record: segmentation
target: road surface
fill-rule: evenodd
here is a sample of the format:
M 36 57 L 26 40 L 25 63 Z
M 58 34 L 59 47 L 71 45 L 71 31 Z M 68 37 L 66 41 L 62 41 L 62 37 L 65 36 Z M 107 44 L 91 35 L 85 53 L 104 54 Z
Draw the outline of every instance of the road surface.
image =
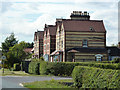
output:
M 3 89 L 1 90 L 17 90 L 15 89 L 20 90 L 28 90 L 28 89 L 21 86 L 20 87 L 20 83 L 32 82 L 37 81 L 41 81 L 55 79 L 53 80 L 67 79 L 73 79 L 71 78 L 62 77 L 48 76 L 0 76 L 0 81 L 2 78 L 2 82 L 0 82 L 0 87 L 1 85 Z

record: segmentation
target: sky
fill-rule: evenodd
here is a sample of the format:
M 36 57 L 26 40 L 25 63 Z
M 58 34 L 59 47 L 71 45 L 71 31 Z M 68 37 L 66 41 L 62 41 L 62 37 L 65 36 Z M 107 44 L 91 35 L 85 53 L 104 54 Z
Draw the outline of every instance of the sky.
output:
M 20 41 L 33 42 L 34 36 L 34 32 L 38 30 L 41 31 L 43 31 L 44 25 L 47 24 L 54 25 L 56 20 L 56 18 L 61 18 L 68 19 L 70 18 L 70 14 L 74 11 L 87 11 L 90 15 L 91 16 L 90 19 L 93 20 L 103 20 L 107 32 L 106 43 L 109 46 L 113 44 L 117 44 L 118 42 L 118 4 L 119 0 L 83 0 L 85 1 L 79 0 L 1 0 L 0 3 L 1 12 L 0 13 L 0 45 L 1 47 L 1 43 L 4 42 L 5 38 L 9 36 L 12 33 L 14 33 L 16 38 Z

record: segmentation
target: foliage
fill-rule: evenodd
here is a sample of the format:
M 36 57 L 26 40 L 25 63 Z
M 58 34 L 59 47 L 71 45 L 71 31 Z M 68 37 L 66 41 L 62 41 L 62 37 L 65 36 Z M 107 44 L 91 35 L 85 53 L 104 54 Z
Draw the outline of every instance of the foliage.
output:
M 18 42 L 15 37 L 14 33 L 11 33 L 11 35 L 5 39 L 5 40 L 2 44 L 2 51 L 5 56 L 6 54 L 9 50 L 9 48 L 14 46 L 14 45 L 18 43 Z
M 120 64 L 116 64 L 104 63 L 97 63 L 83 62 L 48 62 L 42 61 L 44 62 L 40 62 L 40 67 L 39 71 L 40 69 L 40 74 L 52 74 L 56 76 L 70 76 L 75 66 L 87 66 L 100 68 L 107 69 L 120 69 Z
M 28 73 L 29 65 L 30 61 L 23 61 L 22 64 L 22 71 L 26 71 L 24 72 Z
M 110 62 L 113 63 L 120 63 L 120 58 L 115 58 Z
M 41 59 L 39 60 L 44 61 L 44 58 L 42 57 L 39 58 Z
M 31 43 L 28 42 L 27 44 L 27 48 L 33 48 L 34 43 L 33 42 Z
M 13 69 L 15 71 L 20 71 L 21 69 L 20 64 L 19 63 L 15 63 Z
M 92 67 L 80 66 L 76 66 L 73 71 L 72 76 L 73 80 L 74 78 L 75 85 L 77 88 L 81 88 L 79 87 L 86 88 L 109 88 L 107 89 L 114 88 L 120 88 L 120 70 L 103 69 Z
M 48 74 L 47 69 L 48 62 L 44 61 L 41 61 L 40 64 L 39 71 L 41 75 L 47 75 Z
M 40 62 L 30 62 L 28 72 L 31 74 L 35 74 L 39 75 L 40 74 L 39 69 Z
M 14 63 L 20 63 L 27 57 L 27 53 L 24 52 L 24 50 L 26 47 L 26 42 L 23 41 L 18 44 L 15 44 L 13 47 L 9 48 L 9 53 L 8 51 L 6 55 L 7 57 L 7 62 L 5 62 L 11 66 L 13 66 Z

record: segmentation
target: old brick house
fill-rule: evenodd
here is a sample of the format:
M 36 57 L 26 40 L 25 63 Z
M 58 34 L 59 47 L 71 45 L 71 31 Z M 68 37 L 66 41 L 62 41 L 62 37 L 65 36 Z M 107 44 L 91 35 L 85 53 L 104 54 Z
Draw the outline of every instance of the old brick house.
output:
M 56 21 L 57 32 L 56 33 L 56 50 L 52 53 L 51 54 L 51 61 L 58 61 L 65 62 L 70 61 L 68 62 L 77 61 L 75 62 L 84 61 L 98 61 L 107 60 L 107 51 L 105 47 L 106 47 L 106 31 L 102 20 L 90 20 L 90 17 L 88 13 L 87 12 L 81 13 L 83 12 L 74 11 L 73 12 L 70 17 L 72 18 L 70 19 L 60 19 Z
M 44 42 L 43 49 L 44 47 L 43 52 L 43 56 L 45 60 L 46 61 L 50 61 L 50 55 L 54 50 L 55 52 L 56 44 L 56 26 L 54 25 L 49 25 L 45 24 L 44 33 L 44 35 L 43 44 Z
M 43 37 L 44 31 L 38 31 L 34 33 L 34 53 L 33 57 L 36 58 L 41 58 L 39 57 L 43 56 Z

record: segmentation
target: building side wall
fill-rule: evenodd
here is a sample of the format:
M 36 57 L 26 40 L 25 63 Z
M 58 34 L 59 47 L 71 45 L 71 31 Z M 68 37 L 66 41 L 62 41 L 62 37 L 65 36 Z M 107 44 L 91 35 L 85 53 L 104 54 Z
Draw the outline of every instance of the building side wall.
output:
M 83 40 L 87 40 L 88 44 L 88 47 L 103 47 L 104 48 L 106 43 L 105 38 L 105 33 L 101 33 L 91 32 L 66 32 L 66 42 L 65 40 L 66 45 L 66 49 L 68 49 L 76 47 L 83 47 Z
M 83 62 L 92 61 L 96 61 L 96 57 L 95 56 L 97 53 L 75 53 L 75 58 L 74 56 L 75 62 Z M 67 60 L 68 62 L 71 61 L 69 62 L 73 61 L 72 58 L 72 57 L 71 53 L 67 53 Z M 107 61 L 108 60 L 107 55 L 108 54 L 102 53 L 98 53 L 104 55 L 103 56 L 102 61 Z
M 50 54 L 55 51 L 56 47 L 56 35 L 52 35 L 50 39 Z

